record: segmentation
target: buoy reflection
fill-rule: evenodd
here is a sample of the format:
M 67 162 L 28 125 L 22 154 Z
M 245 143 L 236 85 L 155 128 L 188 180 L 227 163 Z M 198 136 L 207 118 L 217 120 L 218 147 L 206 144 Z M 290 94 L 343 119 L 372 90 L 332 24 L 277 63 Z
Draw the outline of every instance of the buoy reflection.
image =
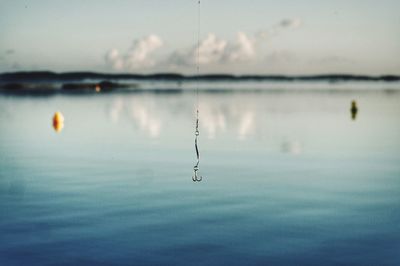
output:
M 54 129 L 57 133 L 61 132 L 64 127 L 64 117 L 61 112 L 58 112 L 58 111 L 54 114 L 53 119 L 53 127 Z

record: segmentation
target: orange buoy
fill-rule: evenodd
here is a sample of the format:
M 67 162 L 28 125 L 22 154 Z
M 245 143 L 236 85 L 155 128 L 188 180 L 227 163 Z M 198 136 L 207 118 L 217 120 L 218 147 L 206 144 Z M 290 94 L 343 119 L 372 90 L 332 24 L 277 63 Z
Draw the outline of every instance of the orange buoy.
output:
M 58 133 L 61 132 L 64 126 L 64 117 L 61 112 L 58 111 L 54 114 L 53 119 L 53 126 L 54 130 Z

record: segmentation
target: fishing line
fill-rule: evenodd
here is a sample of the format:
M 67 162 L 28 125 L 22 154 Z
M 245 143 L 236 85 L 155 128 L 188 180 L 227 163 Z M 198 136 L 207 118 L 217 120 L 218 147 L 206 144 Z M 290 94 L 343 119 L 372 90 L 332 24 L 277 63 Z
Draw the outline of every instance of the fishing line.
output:
M 202 179 L 202 175 L 201 177 L 198 173 L 199 168 L 200 156 L 198 147 L 199 127 L 199 59 L 200 37 L 200 14 L 201 16 L 200 9 L 200 0 L 198 2 L 198 8 L 197 35 L 197 39 L 196 60 L 196 116 L 195 137 L 195 149 L 197 161 L 193 169 L 194 170 L 194 174 L 191 179 L 195 182 L 200 182 Z

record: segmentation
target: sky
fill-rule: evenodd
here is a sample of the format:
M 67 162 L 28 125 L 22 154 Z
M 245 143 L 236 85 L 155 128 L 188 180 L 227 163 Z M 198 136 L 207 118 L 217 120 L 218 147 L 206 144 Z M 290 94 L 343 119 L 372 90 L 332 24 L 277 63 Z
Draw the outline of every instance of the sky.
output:
M 196 73 L 196 63 L 197 53 L 201 73 L 268 74 L 303 75 L 334 73 L 364 74 L 369 75 L 400 74 L 400 0 L 337 0 L 333 1 L 321 0 L 274 1 L 262 0 L 200 0 L 200 39 L 197 49 L 198 19 L 198 0 L 162 0 L 124 1 L 79 0 L 61 1 L 44 0 L 30 1 L 0 0 L 0 72 L 49 70 L 58 72 L 73 71 L 92 71 L 118 73 L 140 73 L 173 72 L 188 74 Z

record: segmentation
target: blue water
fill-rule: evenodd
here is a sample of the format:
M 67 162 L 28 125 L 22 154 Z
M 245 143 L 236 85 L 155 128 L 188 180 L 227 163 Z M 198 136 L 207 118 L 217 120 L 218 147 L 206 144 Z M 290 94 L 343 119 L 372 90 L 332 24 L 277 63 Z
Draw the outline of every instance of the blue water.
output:
M 203 176 L 203 182 L 193 183 L 191 179 L 195 159 L 194 142 L 194 94 L 120 94 L 81 96 L 58 96 L 46 98 L 12 97 L 0 96 L 0 265 L 276 265 L 400 265 L 400 92 L 295 92 L 200 94 L 200 172 Z M 54 131 L 50 122 L 54 112 L 60 110 L 65 116 L 65 126 L 59 134 Z M 358 103 L 359 111 L 355 120 L 350 117 L 350 103 L 354 98 Z

